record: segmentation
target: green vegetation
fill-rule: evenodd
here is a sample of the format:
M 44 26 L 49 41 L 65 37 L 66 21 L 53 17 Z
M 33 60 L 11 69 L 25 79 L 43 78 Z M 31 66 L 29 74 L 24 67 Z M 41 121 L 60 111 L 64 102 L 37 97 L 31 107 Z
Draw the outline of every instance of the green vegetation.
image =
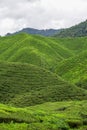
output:
M 80 54 L 69 59 L 65 60 L 64 61 L 59 64 L 61 65 L 56 66 L 55 70 L 58 75 L 59 75 L 64 79 L 70 81 L 70 82 L 75 84 L 79 86 L 80 87 L 87 89 L 87 51 L 85 51 L 81 53 Z
M 19 34 L 4 37 L 0 37 L 0 104 L 0 120 L 0 130 L 87 130 L 87 111 L 86 113 L 87 107 L 87 73 L 86 75 L 87 69 L 87 37 L 64 38 L 46 37 L 41 36 L 37 35 L 30 35 L 23 33 Z
M 38 104 L 48 101 L 54 101 L 69 100 L 74 99 L 72 100 L 78 99 L 82 100 L 83 99 L 87 99 L 87 93 L 84 89 L 80 89 L 79 87 L 72 85 L 66 82 L 56 75 L 57 74 L 51 73 L 51 72 L 36 66 L 27 64 L 9 63 L 1 62 L 0 65 L 0 102 L 5 103 L 14 104 L 14 105 L 23 107 L 26 106 Z
M 68 49 L 63 47 L 55 41 L 53 39 L 49 38 L 42 37 L 40 36 L 36 36 L 25 34 L 16 34 L 16 35 L 4 37 L 2 38 L 0 38 L 0 61 L 4 61 L 15 62 L 27 63 L 36 65 L 41 66 L 45 68 L 50 68 L 51 70 L 54 65 L 55 64 L 59 62 L 63 59 L 71 57 L 73 55 Z
M 0 104 L 0 130 L 35 130 L 70 130 L 86 130 L 87 128 L 87 101 L 72 101 L 68 102 L 56 102 L 52 103 L 48 102 L 43 104 L 31 107 L 23 108 L 16 108 L 9 106 L 5 106 L 7 105 Z
M 74 38 L 55 38 L 54 40 L 63 47 L 68 49 L 73 55 L 76 55 L 87 50 L 87 37 L 76 37 Z M 72 57 L 72 56 L 71 55 L 71 57 Z

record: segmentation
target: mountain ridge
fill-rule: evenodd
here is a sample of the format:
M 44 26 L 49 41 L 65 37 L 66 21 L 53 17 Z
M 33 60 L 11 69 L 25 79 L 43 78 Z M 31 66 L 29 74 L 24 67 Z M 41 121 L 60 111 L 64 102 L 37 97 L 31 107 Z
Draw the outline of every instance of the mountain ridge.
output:
M 40 29 L 28 28 L 24 28 L 16 32 L 12 33 L 7 33 L 6 36 L 17 34 L 22 33 L 32 34 L 37 35 L 48 36 L 52 36 L 59 32 L 60 32 L 61 29 Z
M 85 21 L 80 23 L 69 28 L 63 29 L 57 34 L 56 33 L 55 37 L 82 37 L 87 36 L 87 20 Z

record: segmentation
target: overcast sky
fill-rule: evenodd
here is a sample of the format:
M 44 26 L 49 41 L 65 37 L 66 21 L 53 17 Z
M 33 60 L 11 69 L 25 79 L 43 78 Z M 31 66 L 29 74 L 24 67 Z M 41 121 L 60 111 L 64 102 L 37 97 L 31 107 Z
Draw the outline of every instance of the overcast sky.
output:
M 39 29 L 43 29 L 56 28 L 56 29 L 69 27 L 73 25 L 78 23 L 87 19 L 87 0 L 0 0 L 0 35 L 3 35 L 9 32 L 14 32 L 21 29 L 26 27 L 30 27 Z

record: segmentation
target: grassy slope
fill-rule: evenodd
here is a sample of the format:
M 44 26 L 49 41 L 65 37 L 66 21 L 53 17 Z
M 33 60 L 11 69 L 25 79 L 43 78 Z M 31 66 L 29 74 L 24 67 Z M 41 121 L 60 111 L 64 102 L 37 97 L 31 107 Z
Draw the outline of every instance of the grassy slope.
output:
M 61 46 L 66 48 L 72 53 L 76 55 L 86 50 L 87 50 L 87 37 L 77 37 L 75 38 L 57 38 L 53 39 L 56 40 L 54 41 L 60 44 Z
M 67 60 L 64 60 L 64 61 L 60 63 L 61 64 L 57 66 L 59 67 L 56 67 L 56 73 L 57 73 L 65 79 L 71 82 L 72 83 L 74 83 L 81 87 L 85 87 L 83 88 L 87 89 L 87 51 L 85 51 L 83 52 L 78 55 Z
M 86 130 L 87 128 L 87 101 L 71 101 L 67 102 L 55 102 L 53 103 L 49 102 L 39 105 L 31 107 L 23 108 L 16 108 L 9 106 L 5 106 L 7 105 L 0 104 L 0 130 L 34 130 L 38 129 L 39 130 L 74 130 Z
M 52 73 L 47 70 L 37 67 L 33 65 L 25 64 L 21 64 L 0 62 L 0 102 L 5 103 L 13 104 L 19 106 L 26 106 L 33 105 L 41 103 L 48 101 L 54 101 L 67 100 L 74 99 L 72 100 L 79 99 L 87 99 L 87 92 L 85 92 L 85 90 L 79 88 L 64 81 L 59 77 L 55 74 Z
M 18 35 L 9 36 L 1 38 L 0 39 L 0 61 L 18 62 L 24 63 L 28 63 L 41 66 L 43 67 L 52 69 L 52 68 L 55 64 L 59 62 L 63 59 L 69 58 L 70 57 L 74 55 L 67 49 L 68 48 L 63 47 L 54 40 L 53 39 L 39 36 L 35 36 L 26 34 L 16 34 Z

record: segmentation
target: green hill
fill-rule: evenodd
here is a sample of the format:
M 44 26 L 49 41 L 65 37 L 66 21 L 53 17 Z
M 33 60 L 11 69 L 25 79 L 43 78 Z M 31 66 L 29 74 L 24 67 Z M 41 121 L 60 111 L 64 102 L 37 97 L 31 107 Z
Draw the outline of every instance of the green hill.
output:
M 56 33 L 55 37 L 80 37 L 87 36 L 87 19 L 85 22 L 81 22 L 81 23 L 66 29 L 62 29 L 62 31 L 60 31 L 57 35 Z
M 63 47 L 68 49 L 72 54 L 76 55 L 82 52 L 87 50 L 87 37 L 76 37 L 74 38 L 56 38 L 54 39 L 55 41 L 56 42 L 62 46 Z M 72 57 L 72 56 L 71 55 L 71 57 Z
M 81 87 L 85 88 L 86 90 L 87 88 L 87 51 L 85 51 L 81 53 L 80 54 L 69 59 L 65 60 L 64 61 L 59 64 L 61 65 L 56 66 L 56 72 L 61 76 L 63 76 L 61 77 L 71 82 L 72 83 L 74 83 Z
M 55 74 L 50 72 L 49 71 L 33 65 L 25 64 L 10 63 L 0 62 L 0 102 L 5 103 L 13 104 L 17 106 L 22 106 L 22 107 L 26 106 L 33 105 L 41 103 L 48 101 L 54 101 L 69 100 L 74 99 L 72 100 L 78 99 L 82 100 L 83 99 L 87 99 L 87 92 L 83 89 L 81 89 L 64 81 L 59 77 Z
M 44 37 L 31 35 L 25 34 L 17 34 L 15 35 L 9 36 L 0 38 L 0 61 L 18 62 L 24 63 L 28 63 L 44 67 L 45 68 L 52 68 L 56 63 L 62 61 L 60 60 L 68 58 L 74 55 L 67 49 L 68 48 L 63 47 L 57 42 L 54 40 L 53 39 Z
M 69 61 L 67 66 L 66 64 L 65 67 L 71 65 L 72 62 L 68 60 L 74 56 L 74 57 L 82 51 L 87 48 L 86 41 L 87 37 L 81 38 L 74 38 L 76 39 L 70 38 L 59 39 L 53 38 L 48 38 L 40 36 L 29 35 L 24 33 L 22 34 L 18 34 L 10 36 L 0 38 L 0 90 L 0 102 L 12 104 L 18 106 L 26 106 L 33 105 L 41 103 L 48 101 L 57 101 L 73 99 L 73 100 L 78 99 L 87 99 L 87 92 L 85 92 L 85 90 L 73 85 L 72 84 L 73 83 L 78 83 L 79 82 L 74 82 L 74 78 L 71 78 L 71 84 L 63 80 L 58 76 L 54 73 L 53 73 L 49 71 L 54 71 L 55 67 L 56 69 L 55 73 L 56 72 L 66 80 L 67 80 L 70 75 L 68 75 L 69 67 L 68 70 L 62 66 L 62 65 L 61 61 L 65 61 L 63 62 Z M 64 71 L 67 76 L 63 77 Z M 80 42 L 80 47 L 78 48 L 79 44 Z M 59 71 L 57 66 L 57 65 L 59 66 Z M 83 56 L 81 60 L 85 57 Z

